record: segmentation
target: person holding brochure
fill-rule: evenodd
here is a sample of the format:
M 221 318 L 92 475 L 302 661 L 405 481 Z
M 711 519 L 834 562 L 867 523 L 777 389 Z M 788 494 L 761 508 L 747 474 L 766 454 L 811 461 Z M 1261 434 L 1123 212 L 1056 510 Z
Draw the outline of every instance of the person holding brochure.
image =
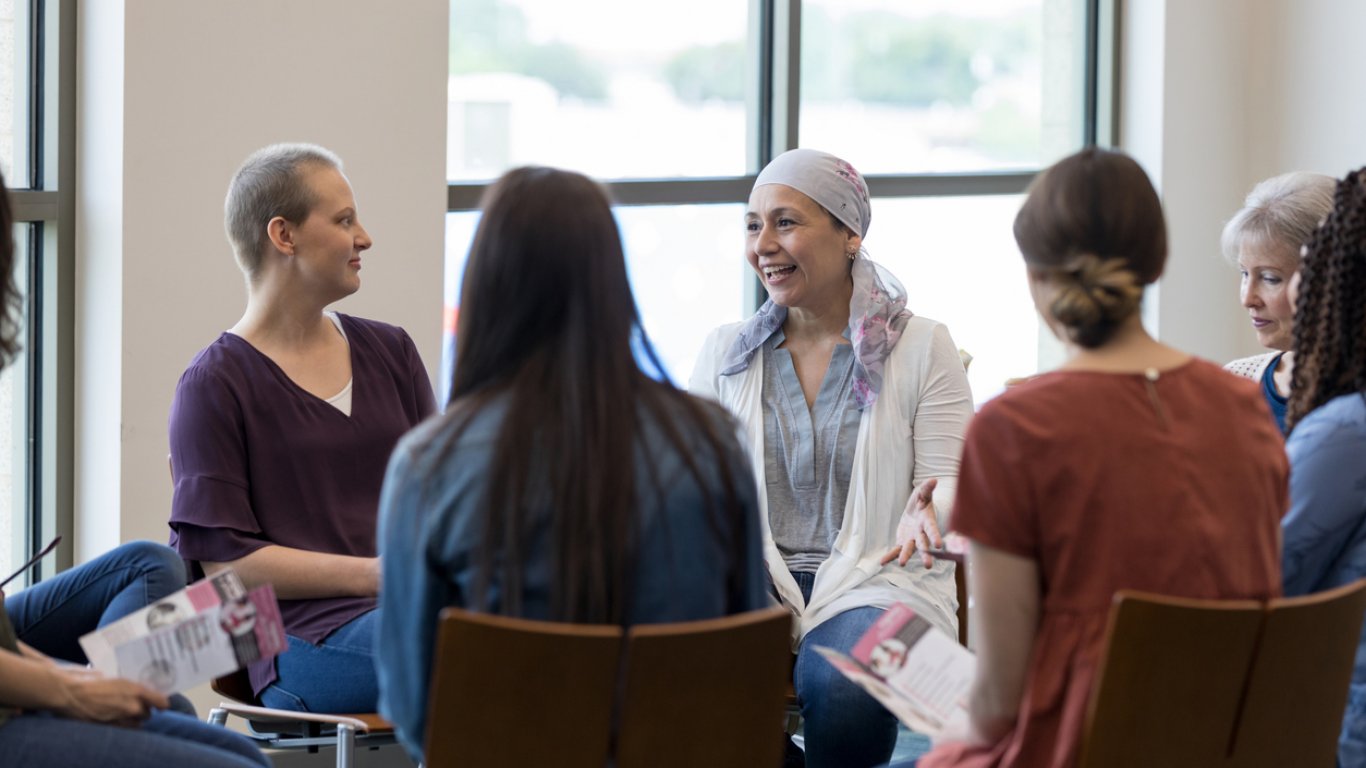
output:
M 359 219 L 354 193 L 337 156 L 310 144 L 278 144 L 254 152 L 232 178 L 225 205 L 225 226 L 247 284 L 248 304 L 242 319 L 194 358 L 177 385 L 169 420 L 172 473 L 171 543 L 185 559 L 210 572 L 231 565 L 249 587 L 273 583 L 289 637 L 287 653 L 249 665 L 251 685 L 266 706 L 316 712 L 371 712 L 377 697 L 373 667 L 374 610 L 380 582 L 375 533 L 380 488 L 388 458 L 399 437 L 436 410 L 432 388 L 414 343 L 400 327 L 329 311 L 325 308 L 359 290 L 362 255 L 373 243 Z
M 507 172 L 489 189 L 464 273 L 450 406 L 402 440 L 390 463 L 381 502 L 380 545 L 384 568 L 378 640 L 380 708 L 413 758 L 420 760 L 427 731 L 427 705 L 439 611 L 448 606 L 525 618 L 584 623 L 634 624 L 701 620 L 768 606 L 754 488 L 733 420 L 720 409 L 642 371 L 636 354 L 657 373 L 662 370 L 643 331 L 630 288 L 620 237 L 605 189 L 578 173 L 529 166 Z
M 1300 268 L 1290 280 L 1291 304 L 1296 308 L 1292 349 L 1296 362 L 1286 421 L 1290 431 L 1286 448 L 1291 465 L 1290 510 L 1283 519 L 1283 582 L 1286 595 L 1305 595 L 1334 588 L 1366 577 L 1366 466 L 1366 352 L 1361 341 L 1366 338 L 1366 186 L 1365 167 L 1336 182 L 1335 205 L 1326 220 L 1310 238 Z M 1366 634 L 1364 630 L 1351 683 L 1338 750 L 1338 766 L 1366 766 Z
M 185 586 L 183 567 L 171 549 L 148 542 L 133 542 L 12 596 L 0 598 L 0 751 L 5 763 L 33 768 L 64 768 L 96 764 L 110 768 L 157 768 L 180 765 L 208 768 L 260 768 L 270 763 L 246 738 L 196 720 L 193 716 L 167 710 L 171 703 L 166 696 L 130 680 L 106 677 L 86 668 L 56 661 L 85 662 L 77 638 Z M 20 295 L 13 278 L 13 224 L 8 195 L 0 190 L 0 369 L 10 362 L 18 349 Z
M 1025 263 L 1029 288 L 1042 319 L 1064 343 L 1068 357 L 1060 368 L 1010 388 L 980 409 L 967 435 L 951 529 L 968 538 L 970 611 L 979 663 L 968 697 L 967 732 L 945 734 L 918 767 L 1071 766 L 1075 761 L 1113 594 L 1125 588 L 1190 598 L 1266 600 L 1280 594 L 1279 522 L 1287 500 L 1288 468 L 1280 436 L 1256 384 L 1152 339 L 1139 318 L 1143 290 L 1161 276 L 1167 256 L 1166 228 L 1158 196 L 1140 166 L 1121 152 L 1089 147 L 1056 163 L 1033 180 L 1013 229 Z
M 887 761 L 896 745 L 896 717 L 843 676 L 813 649 L 820 645 L 844 652 L 894 603 L 906 602 L 944 632 L 957 636 L 954 565 L 917 557 L 913 567 L 904 567 L 914 551 L 940 545 L 939 525 L 952 506 L 962 440 L 974 408 L 962 360 L 945 326 L 909 311 L 906 292 L 892 275 L 868 258 L 862 246 L 872 217 L 867 185 L 856 169 L 837 157 L 811 149 L 794 149 L 775 158 L 757 177 L 745 215 L 745 255 L 770 297 L 752 318 L 714 330 L 704 345 L 690 383 L 692 393 L 717 400 L 741 420 L 759 491 L 768 571 L 777 595 L 799 620 L 794 683 L 803 718 L 804 753 L 789 746 L 788 763 L 859 768 Z

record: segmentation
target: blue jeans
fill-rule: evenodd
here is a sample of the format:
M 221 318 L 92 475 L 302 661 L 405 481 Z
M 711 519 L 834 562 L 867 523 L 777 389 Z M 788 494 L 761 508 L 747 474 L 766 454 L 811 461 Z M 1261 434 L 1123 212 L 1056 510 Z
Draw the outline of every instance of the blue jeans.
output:
M 226 729 L 208 724 L 179 713 L 157 712 L 138 727 L 131 728 L 66 719 L 47 713 L 24 714 L 13 718 L 0 727 L 0 754 L 4 755 L 5 764 L 35 768 L 66 768 L 70 766 L 101 766 L 105 768 L 169 768 L 173 766 L 193 766 L 197 768 L 268 768 L 271 764 L 247 738 Z
M 874 699 L 840 673 L 812 648 L 819 644 L 848 654 L 856 642 L 883 613 L 881 608 L 864 607 L 845 611 L 820 624 L 806 635 L 799 646 L 794 674 L 794 684 L 802 715 L 806 765 L 812 768 L 863 768 L 887 763 L 896 745 L 897 719 Z M 815 574 L 798 572 L 793 574 L 805 600 L 809 601 Z
M 276 658 L 277 680 L 261 692 L 260 698 L 265 706 L 296 711 L 323 713 L 370 713 L 376 711 L 378 695 L 374 658 L 374 643 L 378 612 L 372 609 L 338 628 L 316 645 L 293 636 L 287 636 L 288 648 Z
M 185 567 L 178 554 L 166 546 L 146 541 L 136 541 L 121 546 L 83 565 L 66 571 L 5 599 L 5 608 L 20 640 L 52 657 L 79 664 L 88 663 L 78 641 L 81 636 L 148 605 L 186 586 Z

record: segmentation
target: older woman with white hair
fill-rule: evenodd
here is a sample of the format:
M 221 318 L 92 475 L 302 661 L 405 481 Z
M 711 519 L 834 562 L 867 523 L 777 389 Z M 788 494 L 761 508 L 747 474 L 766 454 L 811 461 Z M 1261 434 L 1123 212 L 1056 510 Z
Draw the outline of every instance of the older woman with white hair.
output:
M 1292 336 L 1294 308 L 1287 291 L 1290 278 L 1299 269 L 1302 247 L 1333 206 L 1334 178 L 1316 173 L 1292 172 L 1261 181 L 1249 193 L 1242 208 L 1225 225 L 1221 240 L 1224 256 L 1238 267 L 1241 275 L 1240 295 L 1261 345 L 1273 351 L 1229 362 L 1226 370 L 1260 382 L 1265 398 L 1281 431 L 1285 433 L 1285 417 L 1293 370 Z
M 896 721 L 884 708 L 846 679 L 813 650 L 824 645 L 846 652 L 890 604 L 904 602 L 944 631 L 956 635 L 956 596 L 952 563 L 936 562 L 923 550 L 942 544 L 938 529 L 952 502 L 962 441 L 974 409 L 964 367 L 945 326 L 909 311 L 903 286 L 862 252 L 872 210 L 864 178 L 846 161 L 816 150 L 796 149 L 777 157 L 758 176 L 745 213 L 746 257 L 770 297 L 750 320 L 718 328 L 709 336 L 691 381 L 692 391 L 721 401 L 744 425 L 758 489 L 768 569 L 776 595 L 797 616 L 798 646 L 794 683 L 804 719 L 805 765 L 853 768 L 886 762 L 895 746 Z M 920 549 L 916 567 L 902 567 Z

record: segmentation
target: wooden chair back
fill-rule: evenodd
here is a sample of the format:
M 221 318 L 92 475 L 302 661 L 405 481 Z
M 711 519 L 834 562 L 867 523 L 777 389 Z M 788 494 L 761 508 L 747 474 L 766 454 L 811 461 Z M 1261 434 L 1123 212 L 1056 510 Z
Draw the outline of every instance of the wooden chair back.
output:
M 958 605 L 957 609 L 958 635 L 959 643 L 965 647 L 969 647 L 968 623 L 968 616 L 969 598 L 967 582 L 967 562 L 965 560 L 954 564 L 956 596 Z
M 1361 635 L 1363 615 L 1366 610 L 1366 579 L 1331 590 L 1301 597 L 1270 601 L 1257 655 L 1249 676 L 1245 702 L 1231 763 L 1239 768 L 1254 768 L 1295 765 L 1334 766 L 1340 729 Z
M 1253 660 L 1264 610 L 1261 602 L 1188 600 L 1125 590 L 1117 593 L 1110 615 L 1106 643 L 1090 703 L 1080 750 L 1079 768 L 1115 768 L 1163 766 L 1167 768 L 1207 768 L 1224 764 L 1235 728 L 1247 673 Z
M 1117 593 L 1107 633 L 1106 648 L 1091 700 L 1078 764 L 1080 768 L 1141 766 L 1267 768 L 1292 765 L 1332 766 L 1366 610 L 1366 579 L 1310 596 L 1265 601 L 1199 601 L 1125 591 Z
M 627 638 L 627 669 L 621 701 L 616 765 L 620 768 L 707 766 L 714 768 L 780 766 L 783 754 L 785 701 L 790 671 L 791 613 L 784 607 L 774 607 L 704 622 L 633 626 Z
M 473 613 L 454 607 L 442 610 L 434 661 L 425 755 L 427 768 L 533 765 L 603 768 L 609 756 L 611 727 L 623 638 L 620 627 L 534 621 Z

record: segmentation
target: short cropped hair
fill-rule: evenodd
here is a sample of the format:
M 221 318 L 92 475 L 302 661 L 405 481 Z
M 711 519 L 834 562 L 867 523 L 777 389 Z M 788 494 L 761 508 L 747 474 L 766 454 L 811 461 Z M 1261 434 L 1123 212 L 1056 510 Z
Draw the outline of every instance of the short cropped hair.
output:
M 249 277 L 254 277 L 259 269 L 269 243 L 267 223 L 277 216 L 294 223 L 301 223 L 317 203 L 316 195 L 305 179 L 305 171 L 321 167 L 342 171 L 342 162 L 336 154 L 320 146 L 306 143 L 280 143 L 265 147 L 251 154 L 236 172 L 229 186 L 225 202 L 225 229 L 239 265 Z
M 1306 172 L 1291 172 L 1267 179 L 1257 184 L 1246 197 L 1243 207 L 1226 223 L 1221 236 L 1221 251 L 1229 263 L 1235 263 L 1244 244 L 1263 247 L 1278 245 L 1292 250 L 1298 260 L 1300 249 L 1332 208 L 1336 180 L 1326 175 Z

